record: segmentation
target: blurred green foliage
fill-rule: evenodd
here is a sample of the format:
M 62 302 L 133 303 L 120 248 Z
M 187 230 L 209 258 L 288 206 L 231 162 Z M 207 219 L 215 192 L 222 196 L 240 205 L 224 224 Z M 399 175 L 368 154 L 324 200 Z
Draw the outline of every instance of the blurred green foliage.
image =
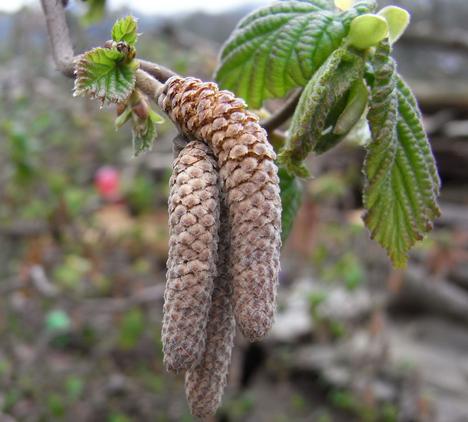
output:
M 354 393 L 348 390 L 333 390 L 329 395 L 329 400 L 332 405 L 359 419 L 359 421 L 366 422 L 396 422 L 398 419 L 398 412 L 396 407 L 392 404 L 386 403 L 381 406 L 376 404 L 372 405 L 368 404 L 364 399 L 359 397 Z
M 46 322 L 46 328 L 52 333 L 58 333 L 68 331 L 71 325 L 71 322 L 69 317 L 65 311 L 57 309 L 52 311 L 47 314 L 45 324 Z
M 135 308 L 125 313 L 120 323 L 119 328 L 119 346 L 124 349 L 130 349 L 135 347 L 139 339 L 143 333 L 145 329 L 145 324 L 144 315 L 140 309 Z
M 86 2 L 87 6 L 87 10 L 82 19 L 82 22 L 87 25 L 97 22 L 103 18 L 105 11 L 106 4 L 106 0 L 82 0 Z

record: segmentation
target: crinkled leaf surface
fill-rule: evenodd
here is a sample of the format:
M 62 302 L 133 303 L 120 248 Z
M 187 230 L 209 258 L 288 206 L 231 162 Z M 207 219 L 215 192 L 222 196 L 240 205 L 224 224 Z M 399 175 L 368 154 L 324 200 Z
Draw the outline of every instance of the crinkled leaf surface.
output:
M 302 186 L 300 181 L 294 176 L 289 174 L 285 169 L 280 167 L 279 172 L 282 209 L 282 241 L 285 242 L 291 230 L 302 199 Z
M 388 45 L 377 51 L 375 62 L 375 78 L 368 118 L 372 135 L 372 140 L 368 147 L 364 168 L 366 183 L 364 191 L 364 205 L 366 209 L 365 222 L 375 240 L 385 248 L 395 267 L 402 267 L 406 266 L 408 250 L 432 228 L 433 221 L 440 213 L 437 203 L 440 187 L 440 183 L 431 149 L 423 128 L 421 117 L 415 98 L 407 86 L 396 72 L 394 62 L 389 56 Z
M 354 82 L 362 79 L 364 72 L 364 61 L 360 54 L 356 54 L 343 47 L 334 51 L 311 78 L 304 90 L 294 113 L 286 143 L 279 156 L 279 161 L 288 171 L 301 177 L 308 177 L 308 172 L 303 163 L 309 152 L 313 151 L 318 154 L 325 152 L 334 146 L 345 137 L 341 135 L 335 136 L 332 131 L 337 120 L 346 107 L 350 91 Z M 359 120 L 359 114 L 355 120 Z
M 138 64 L 136 60 L 126 63 L 124 54 L 114 49 L 96 48 L 84 54 L 76 66 L 76 75 L 74 91 L 74 95 L 86 95 L 92 98 L 96 98 L 104 102 L 116 103 L 124 100 L 130 95 L 134 88 L 135 84 L 135 75 Z
M 117 42 L 123 41 L 134 47 L 136 43 L 138 38 L 137 27 L 137 23 L 136 19 L 132 16 L 127 16 L 127 17 L 117 20 L 112 29 L 112 39 Z
M 339 47 L 348 32 L 351 21 L 357 16 L 374 10 L 375 3 L 371 1 L 357 3 L 350 10 L 340 11 L 329 1 L 283 1 L 258 10 L 242 20 L 223 48 L 215 77 L 222 87 L 231 90 L 246 100 L 250 107 L 259 108 L 265 99 L 284 96 L 292 87 L 305 86 L 314 73 L 334 50 Z

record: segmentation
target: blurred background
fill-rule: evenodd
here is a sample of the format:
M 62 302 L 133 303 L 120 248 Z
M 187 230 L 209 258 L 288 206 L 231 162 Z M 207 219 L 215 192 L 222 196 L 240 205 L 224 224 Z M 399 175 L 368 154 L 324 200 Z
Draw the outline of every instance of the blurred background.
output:
M 167 199 L 174 131 L 169 122 L 162 126 L 153 151 L 133 160 L 130 129 L 114 130 L 115 111 L 83 98 L 72 98 L 72 83 L 55 70 L 50 54 L 44 20 L 37 1 L 1 1 L 0 18 L 0 421 L 94 421 L 119 422 L 192 420 L 185 402 L 182 376 L 167 375 L 162 366 L 160 331 L 167 250 Z M 308 163 L 315 178 L 304 184 L 304 200 L 292 233 L 283 250 L 278 318 L 268 340 L 252 345 L 238 336 L 223 406 L 213 421 L 318 421 L 417 421 L 468 422 L 468 66 L 468 2 L 464 0 L 393 1 L 414 13 L 412 25 L 395 50 L 400 70 L 417 93 L 443 182 L 441 204 L 443 213 L 431 235 L 413 251 L 407 271 L 392 271 L 384 252 L 370 239 L 360 220 L 363 150 L 351 141 Z M 83 4 L 71 0 L 68 17 L 77 53 L 107 41 L 114 18 L 133 12 L 140 20 L 139 56 L 161 63 L 183 74 L 210 80 L 220 46 L 241 17 L 265 1 L 186 1 L 171 2 L 111 1 L 104 17 L 91 25 Z M 273 100 L 268 106 L 274 110 L 281 103 Z

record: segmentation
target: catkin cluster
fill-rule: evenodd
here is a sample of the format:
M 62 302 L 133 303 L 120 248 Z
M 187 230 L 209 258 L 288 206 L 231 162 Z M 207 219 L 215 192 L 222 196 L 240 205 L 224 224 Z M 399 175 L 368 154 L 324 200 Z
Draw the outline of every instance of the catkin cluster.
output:
M 187 397 L 194 416 L 203 417 L 214 413 L 219 405 L 226 381 L 236 323 L 245 337 L 252 341 L 258 340 L 267 334 L 274 319 L 281 241 L 281 204 L 275 154 L 255 115 L 246 110 L 244 102 L 227 91 L 220 91 L 215 83 L 204 83 L 197 79 L 174 77 L 166 82 L 158 97 L 158 103 L 178 127 L 180 132 L 188 141 L 176 158 L 170 183 L 169 212 L 170 241 L 162 336 L 166 368 L 175 371 L 186 370 L 185 382 Z

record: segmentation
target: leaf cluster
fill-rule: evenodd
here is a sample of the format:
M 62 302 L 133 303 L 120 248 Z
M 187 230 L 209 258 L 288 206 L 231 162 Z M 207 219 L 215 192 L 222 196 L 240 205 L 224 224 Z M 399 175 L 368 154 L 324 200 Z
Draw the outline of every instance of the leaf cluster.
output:
M 364 220 L 374 239 L 386 249 L 394 265 L 400 267 L 405 265 L 409 249 L 428 232 L 439 213 L 437 202 L 440 188 L 440 182 L 429 142 L 424 131 L 417 103 L 410 89 L 402 79 L 391 56 L 391 46 L 401 35 L 409 23 L 409 14 L 404 10 L 391 5 L 376 13 L 376 1 L 361 1 L 293 0 L 280 2 L 254 12 L 242 20 L 223 47 L 215 77 L 222 87 L 233 91 L 247 101 L 251 108 L 259 109 L 268 98 L 282 98 L 293 89 L 302 87 L 303 91 L 293 116 L 286 142 L 279 154 L 281 185 L 283 193 L 283 222 L 286 233 L 290 228 L 300 197 L 299 189 L 290 194 L 298 182 L 297 177 L 307 177 L 309 173 L 303 162 L 310 153 L 322 154 L 342 141 L 356 125 L 366 119 L 373 139 L 366 144 L 367 154 L 363 168 L 364 178 L 363 204 L 366 211 Z
M 135 46 L 138 37 L 136 19 L 131 16 L 116 21 L 112 29 L 112 42 L 109 48 L 98 47 L 91 50 L 82 55 L 75 67 L 75 83 L 74 96 L 84 95 L 98 99 L 103 103 L 118 103 L 126 100 L 134 90 L 136 79 L 136 71 L 139 66 L 138 61 L 134 59 L 135 55 Z
M 91 98 L 98 98 L 102 104 L 115 102 L 118 106 L 118 116 L 115 123 L 117 129 L 124 125 L 127 121 L 132 121 L 133 150 L 135 156 L 150 149 L 157 134 L 156 125 L 162 123 L 162 118 L 152 110 L 143 94 L 135 89 L 136 79 L 136 72 L 140 63 L 135 59 L 136 51 L 135 47 L 138 40 L 137 21 L 133 16 L 128 16 L 117 21 L 112 28 L 112 40 L 103 48 L 99 47 L 86 52 L 80 59 L 75 68 L 76 77 L 75 82 L 74 95 L 85 95 Z

